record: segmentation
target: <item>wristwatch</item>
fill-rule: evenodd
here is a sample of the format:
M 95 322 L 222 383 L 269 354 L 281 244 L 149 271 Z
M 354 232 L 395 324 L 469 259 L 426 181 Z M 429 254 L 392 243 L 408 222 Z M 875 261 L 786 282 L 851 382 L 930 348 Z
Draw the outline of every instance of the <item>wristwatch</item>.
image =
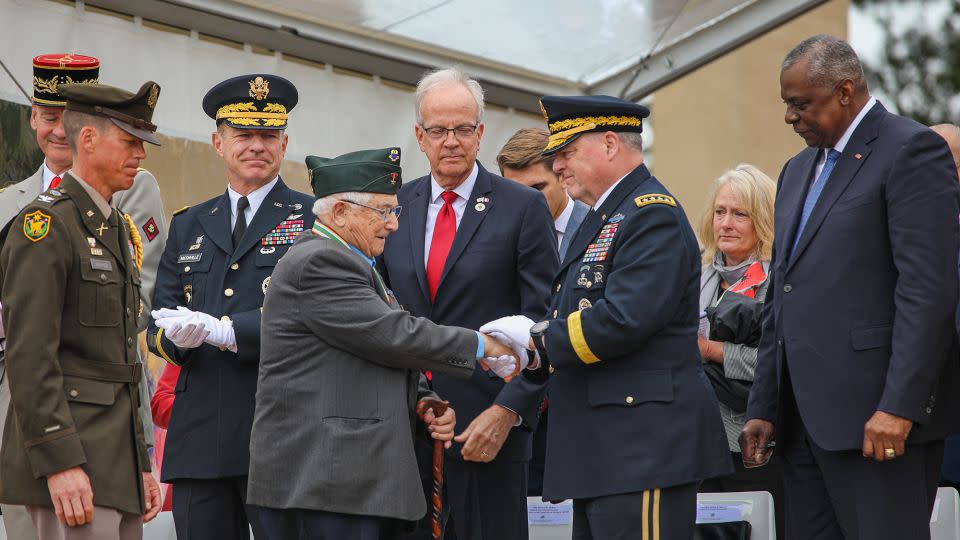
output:
M 544 336 L 549 326 L 550 320 L 543 320 L 533 325 L 530 329 L 530 335 L 537 351 L 542 361 L 547 362 L 547 357 Z

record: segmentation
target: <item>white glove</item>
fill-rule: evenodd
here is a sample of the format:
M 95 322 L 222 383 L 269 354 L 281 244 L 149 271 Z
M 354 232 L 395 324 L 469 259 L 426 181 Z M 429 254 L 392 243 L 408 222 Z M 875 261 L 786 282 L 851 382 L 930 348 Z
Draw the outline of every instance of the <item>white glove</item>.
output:
M 494 373 L 501 378 L 513 376 L 520 371 L 526 366 L 526 353 L 524 353 L 523 358 L 520 362 L 520 370 L 516 370 L 518 361 L 515 357 L 508 355 L 504 355 L 497 358 L 485 357 L 484 362 L 490 369 Z
M 205 327 L 203 324 L 185 317 L 168 316 L 158 317 L 154 315 L 158 327 L 163 328 L 166 332 L 166 337 L 179 348 L 194 348 L 202 344 L 210 332 Z
M 178 306 L 176 310 L 165 308 L 151 312 L 157 325 L 166 328 L 165 324 L 173 326 L 179 325 L 184 328 L 189 325 L 199 326 L 208 330 L 200 342 L 193 346 L 197 346 L 204 341 L 214 346 L 227 349 L 233 352 L 237 352 L 235 332 L 232 325 L 232 321 L 217 319 L 205 313 L 193 311 L 183 306 Z M 179 346 L 172 336 L 168 332 L 168 338 Z
M 527 317 L 522 315 L 515 315 L 501 318 L 487 323 L 480 327 L 479 332 L 487 334 L 511 346 L 521 360 L 522 365 L 521 370 L 526 367 L 528 358 L 527 352 L 530 339 L 530 328 L 536 323 Z

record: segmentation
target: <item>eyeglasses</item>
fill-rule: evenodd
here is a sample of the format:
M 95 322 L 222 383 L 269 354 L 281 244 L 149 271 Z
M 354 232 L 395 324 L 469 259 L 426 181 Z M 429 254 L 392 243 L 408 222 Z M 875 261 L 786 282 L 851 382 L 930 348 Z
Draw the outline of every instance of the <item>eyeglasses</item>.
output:
M 421 127 L 430 139 L 436 140 L 447 139 L 448 133 L 452 132 L 457 139 L 467 139 L 473 136 L 476 132 L 480 124 L 472 125 L 463 125 L 452 128 L 436 127 L 432 127 L 428 128 L 421 123 Z
M 390 215 L 396 218 L 400 217 L 402 210 L 402 206 L 399 205 L 385 210 L 380 209 L 346 199 L 339 199 L 342 201 L 369 209 L 381 215 L 384 222 L 388 221 Z

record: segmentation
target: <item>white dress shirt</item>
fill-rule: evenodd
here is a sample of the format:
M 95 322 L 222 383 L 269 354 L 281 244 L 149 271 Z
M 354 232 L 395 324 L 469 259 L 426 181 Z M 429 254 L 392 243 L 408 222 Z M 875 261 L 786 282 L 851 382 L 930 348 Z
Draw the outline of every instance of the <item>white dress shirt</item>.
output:
M 431 174 L 431 198 L 427 210 L 425 233 L 424 254 L 423 252 L 424 268 L 427 264 L 436 220 L 439 213 L 444 204 L 442 194 L 445 190 L 441 187 L 435 178 Z M 478 177 L 479 169 L 476 162 L 471 172 L 464 182 L 452 190 L 458 197 L 452 204 L 458 228 Z
M 877 102 L 876 98 L 871 96 L 869 100 L 854 119 L 843 135 L 833 147 L 834 150 L 842 153 L 846 145 L 854 132 L 868 112 Z M 820 153 L 817 163 L 814 178 L 815 180 L 819 178 L 826 161 L 827 152 L 824 151 Z
M 248 227 L 252 222 L 253 218 L 267 195 L 273 188 L 279 179 L 279 176 L 270 182 L 246 195 L 249 205 L 244 212 Z M 242 195 L 235 191 L 228 185 L 227 193 L 230 200 L 231 218 L 231 223 L 230 227 L 232 231 L 236 224 L 237 220 L 237 202 Z
M 67 171 L 58 175 L 49 169 L 45 160 L 43 164 L 42 180 L 41 193 L 46 191 L 49 189 L 53 179 L 56 176 L 62 177 Z
M 557 243 L 559 247 L 562 243 L 565 231 L 573 212 L 574 202 L 568 194 L 565 199 L 567 199 L 565 208 L 555 220 L 555 229 L 557 237 Z
M 593 206 L 592 209 L 596 211 L 600 208 L 605 201 L 612 192 L 623 179 L 633 171 L 630 171 L 619 179 L 613 184 L 601 195 Z

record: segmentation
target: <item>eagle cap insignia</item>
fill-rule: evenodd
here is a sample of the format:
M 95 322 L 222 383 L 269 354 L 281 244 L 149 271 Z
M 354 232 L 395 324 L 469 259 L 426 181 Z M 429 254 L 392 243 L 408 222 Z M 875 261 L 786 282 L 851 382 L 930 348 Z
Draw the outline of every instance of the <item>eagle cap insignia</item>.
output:
M 260 101 L 266 99 L 269 93 L 269 81 L 258 75 L 254 80 L 249 81 L 250 90 L 249 91 L 249 96 Z
M 158 98 L 160 89 L 157 84 L 153 84 L 150 90 L 147 100 L 147 106 L 151 109 L 155 108 Z

